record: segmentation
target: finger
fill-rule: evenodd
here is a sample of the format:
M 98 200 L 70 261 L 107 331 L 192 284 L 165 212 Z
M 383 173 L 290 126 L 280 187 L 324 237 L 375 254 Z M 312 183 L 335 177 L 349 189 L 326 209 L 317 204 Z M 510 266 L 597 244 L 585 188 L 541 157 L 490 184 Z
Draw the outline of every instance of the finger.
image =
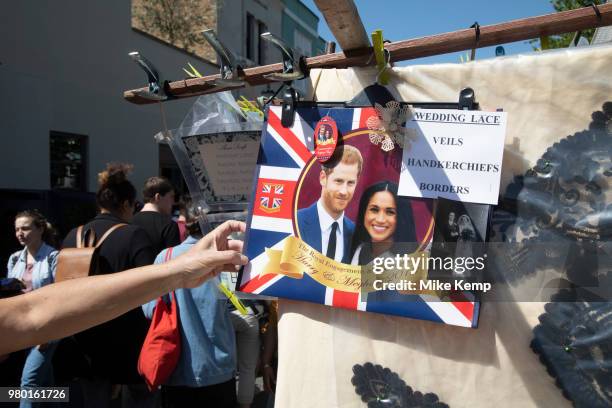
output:
M 211 232 L 217 239 L 221 240 L 225 240 L 231 234 L 235 232 L 246 232 L 246 225 L 244 222 L 233 220 L 228 220 L 216 228 Z
M 248 258 L 244 255 L 239 252 L 232 250 L 226 250 L 224 251 L 216 251 L 211 254 L 210 265 L 214 268 L 228 264 L 231 265 L 246 265 L 248 262 Z
M 244 265 L 242 264 L 229 263 L 225 264 L 219 265 L 214 268 L 214 270 L 224 272 L 236 272 L 240 270 Z
M 228 220 L 200 239 L 196 244 L 198 250 L 214 248 L 225 249 L 227 246 L 226 242 L 228 238 L 228 236 L 234 232 L 242 232 L 246 231 L 246 224 L 243 222 L 232 220 Z
M 229 264 L 225 264 L 220 266 L 215 269 L 217 272 L 217 270 L 221 272 L 235 272 L 239 271 L 242 266 L 242 265 Z
M 211 244 L 212 238 L 211 234 L 207 234 L 207 235 L 199 239 L 197 243 L 193 246 L 199 250 L 205 250 L 210 248 Z
M 229 240 L 227 243 L 227 245 L 228 249 L 240 252 L 242 252 L 243 246 L 243 241 L 237 240 Z

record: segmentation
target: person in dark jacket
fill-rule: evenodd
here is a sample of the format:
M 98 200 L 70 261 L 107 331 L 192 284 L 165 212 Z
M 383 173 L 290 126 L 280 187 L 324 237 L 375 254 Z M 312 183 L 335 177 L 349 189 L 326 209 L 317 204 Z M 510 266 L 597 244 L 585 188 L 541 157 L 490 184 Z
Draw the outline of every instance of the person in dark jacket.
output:
M 137 360 L 149 325 L 140 308 L 135 308 L 115 319 L 75 335 L 76 341 L 90 363 L 92 381 L 81 381 L 86 407 L 106 407 L 110 404 L 112 388 L 116 392 L 121 384 L 122 406 L 127 407 L 145 407 L 154 406 L 156 395 L 148 392 L 137 370 Z M 135 225 L 127 224 L 132 220 L 137 190 L 127 178 L 131 166 L 123 164 L 108 164 L 106 170 L 98 174 L 99 187 L 96 198 L 101 213 L 85 225 L 83 231 L 93 230 L 98 240 L 112 227 L 118 224 L 126 224 L 114 230 L 105 240 L 99 250 L 98 266 L 101 274 L 109 274 L 129 269 L 152 264 L 155 258 L 156 253 L 145 230 Z M 76 247 L 76 227 L 65 238 L 63 247 Z
M 152 243 L 156 255 L 164 249 L 178 245 L 181 242 L 178 224 L 171 219 L 172 210 L 175 199 L 175 192 L 171 183 L 165 177 L 151 177 L 145 183 L 143 190 L 143 197 L 145 204 L 140 212 L 134 216 L 132 223 L 141 227 L 146 231 Z

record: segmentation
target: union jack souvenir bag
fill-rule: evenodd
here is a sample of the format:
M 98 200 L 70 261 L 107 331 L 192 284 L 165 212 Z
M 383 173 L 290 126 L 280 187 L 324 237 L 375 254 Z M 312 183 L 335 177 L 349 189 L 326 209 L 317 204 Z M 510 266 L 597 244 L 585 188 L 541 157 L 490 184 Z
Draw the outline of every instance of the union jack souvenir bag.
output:
M 300 300 L 342 308 L 401 316 L 467 327 L 477 327 L 479 303 L 470 292 L 445 292 L 429 287 L 424 290 L 410 290 L 403 286 L 390 286 L 388 272 L 376 271 L 387 261 L 401 259 L 405 254 L 415 259 L 429 253 L 434 233 L 434 200 L 397 196 L 403 149 L 407 149 L 410 136 L 402 125 L 387 123 L 384 113 L 375 108 L 318 107 L 297 107 L 293 126 L 286 128 L 281 125 L 281 107 L 270 107 L 263 127 L 252 192 L 249 202 L 245 251 L 251 262 L 239 274 L 237 290 L 248 293 Z M 427 267 L 418 267 L 411 273 L 395 273 L 396 281 L 427 281 Z M 339 140 L 332 157 L 314 154 L 318 143 L 327 143 L 333 137 Z M 334 124 L 327 127 L 320 126 L 321 121 Z M 333 136 L 326 130 L 335 127 Z

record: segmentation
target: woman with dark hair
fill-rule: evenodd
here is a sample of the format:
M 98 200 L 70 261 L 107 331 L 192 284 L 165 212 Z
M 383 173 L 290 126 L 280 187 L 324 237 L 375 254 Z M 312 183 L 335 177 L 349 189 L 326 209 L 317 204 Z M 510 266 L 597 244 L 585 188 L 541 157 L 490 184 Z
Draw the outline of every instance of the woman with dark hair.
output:
M 25 285 L 24 293 L 41 288 L 54 282 L 58 251 L 50 244 L 54 239 L 54 229 L 42 214 L 36 210 L 27 210 L 17 214 L 15 218 L 15 236 L 24 249 L 16 252 L 10 256 L 8 263 L 8 270 L 7 277 L 18 279 Z M 57 343 L 43 344 L 30 348 L 22 372 L 20 383 L 22 387 L 41 387 L 54 385 L 52 359 Z M 30 407 L 39 405 L 26 401 L 21 401 L 20 407 Z
M 417 249 L 416 232 L 410 199 L 397 196 L 398 187 L 396 183 L 384 181 L 369 186 L 362 195 L 359 207 L 359 211 L 352 243 L 352 264 L 366 265 L 376 258 L 383 258 L 412 253 Z M 368 311 L 379 313 L 399 315 L 414 315 L 415 295 L 403 294 L 393 290 L 379 290 L 367 293 Z
M 351 247 L 352 264 L 363 265 L 367 264 L 375 258 L 382 256 L 408 253 L 413 252 L 416 247 L 416 237 L 411 205 L 409 199 L 397 196 L 398 185 L 389 181 L 383 181 L 369 186 L 364 192 L 360 200 L 357 219 Z
M 84 380 L 82 382 L 86 406 L 109 406 L 111 397 L 111 385 L 123 385 L 121 392 L 122 405 L 131 407 L 154 406 L 154 396 L 147 392 L 143 381 L 137 371 L 137 360 L 149 325 L 140 308 L 136 308 L 109 322 L 77 334 L 75 338 L 90 364 L 91 371 L 85 374 L 95 379 L 94 384 Z M 98 266 L 101 274 L 108 274 L 152 264 L 155 258 L 151 242 L 145 230 L 137 226 L 128 224 L 132 220 L 136 196 L 136 189 L 127 177 L 133 166 L 125 164 L 109 164 L 106 169 L 98 175 L 99 187 L 95 197 L 101 213 L 83 226 L 83 231 L 93 231 L 98 240 L 111 228 L 116 227 L 99 248 Z M 64 240 L 64 247 L 76 247 L 77 228 L 74 228 Z

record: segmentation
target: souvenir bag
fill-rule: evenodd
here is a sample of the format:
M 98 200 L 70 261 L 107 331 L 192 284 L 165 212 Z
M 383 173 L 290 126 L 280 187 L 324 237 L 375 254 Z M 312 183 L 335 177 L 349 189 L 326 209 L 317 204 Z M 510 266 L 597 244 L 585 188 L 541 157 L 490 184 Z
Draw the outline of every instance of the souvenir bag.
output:
M 138 362 L 138 370 L 150 390 L 155 389 L 166 382 L 176 367 L 181 353 L 181 342 L 179 326 L 179 317 L 175 292 L 170 292 L 171 304 L 168 306 L 162 297 L 158 298 L 157 302 L 152 318 L 151 324 L 141 350 Z M 166 251 L 165 262 L 171 259 L 172 251 L 172 247 Z
M 373 290 L 370 282 L 373 251 L 360 241 L 350 238 L 357 236 L 363 215 L 361 201 L 367 201 L 368 191 L 384 185 L 383 190 L 393 192 L 399 214 L 392 254 L 408 254 L 414 257 L 424 257 L 430 250 L 434 235 L 435 199 L 399 196 L 398 191 L 402 169 L 402 151 L 411 148 L 411 132 L 403 125 L 412 113 L 407 105 L 392 101 L 375 107 L 319 106 L 296 106 L 294 123 L 287 128 L 281 123 L 282 107 L 270 107 L 262 135 L 248 217 L 244 251 L 251 261 L 241 272 L 237 288 L 243 292 L 301 300 L 340 308 L 402 316 L 467 327 L 477 327 L 479 303 L 472 293 L 460 291 L 443 298 L 435 291 Z M 333 182 L 325 164 L 329 161 L 343 162 L 347 150 L 361 166 L 354 189 L 349 195 L 341 191 L 333 193 L 343 214 L 342 225 L 332 226 L 342 231 L 340 237 L 332 240 L 333 234 L 326 235 L 320 231 L 325 227 L 318 204 L 324 200 L 323 182 Z M 414 281 L 427 280 L 427 271 L 422 268 L 416 273 L 405 277 Z M 485 238 L 488 219 L 486 213 L 480 220 Z M 454 106 L 427 106 L 427 108 L 458 109 Z

